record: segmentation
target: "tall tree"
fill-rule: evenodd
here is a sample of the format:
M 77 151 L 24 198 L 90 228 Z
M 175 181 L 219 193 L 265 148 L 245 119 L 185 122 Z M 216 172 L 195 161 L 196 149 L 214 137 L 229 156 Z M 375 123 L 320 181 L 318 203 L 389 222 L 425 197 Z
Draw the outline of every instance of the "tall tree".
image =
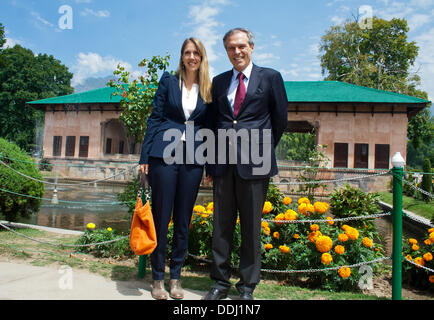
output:
M 371 28 L 360 28 L 358 22 L 348 20 L 343 25 L 333 26 L 322 37 L 320 47 L 321 53 L 320 57 L 322 70 L 322 74 L 326 76 L 325 80 L 333 80 L 342 81 L 354 84 L 418 97 L 427 100 L 427 93 L 416 88 L 420 85 L 420 77 L 415 73 L 410 72 L 409 68 L 413 66 L 418 54 L 418 48 L 415 42 L 408 42 L 407 35 L 409 28 L 405 19 L 394 18 L 389 21 L 373 17 Z M 428 143 L 431 135 L 426 133 L 431 127 L 429 110 L 425 110 L 412 118 L 409 123 L 407 135 L 417 149 L 422 142 Z
M 4 27 L 0 22 L 0 51 L 4 44 L 5 44 L 6 40 L 4 36 L 5 34 Z
M 131 74 L 123 66 L 118 65 L 116 70 L 113 72 L 115 79 L 108 81 L 107 86 L 117 89 L 113 95 L 117 95 L 121 96 L 121 106 L 122 112 L 119 118 L 123 123 L 127 129 L 129 136 L 134 137 L 136 141 L 142 141 L 146 130 L 147 120 L 151 113 L 153 100 L 158 87 L 158 72 L 166 70 L 169 65 L 170 55 L 166 54 L 166 56 L 154 56 L 150 59 L 143 59 L 138 66 L 145 69 L 146 76 L 141 76 L 137 79 L 130 80 Z
M 0 60 L 3 60 L 4 65 L 0 70 L 0 119 L 0 136 L 15 143 L 19 146 L 27 151 L 31 151 L 34 146 L 36 129 L 36 125 L 43 122 L 43 113 L 25 104 L 27 102 L 50 97 L 68 94 L 73 92 L 70 82 L 73 75 L 68 71 L 67 67 L 63 65 L 51 55 L 41 54 L 36 55 L 30 50 L 24 48 L 16 44 L 13 48 L 6 48 L 0 52 Z

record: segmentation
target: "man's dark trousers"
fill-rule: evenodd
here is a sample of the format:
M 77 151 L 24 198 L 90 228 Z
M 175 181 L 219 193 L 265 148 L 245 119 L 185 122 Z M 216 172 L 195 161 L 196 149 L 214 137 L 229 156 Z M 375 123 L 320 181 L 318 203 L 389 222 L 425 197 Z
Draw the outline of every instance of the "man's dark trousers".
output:
M 237 208 L 239 208 L 239 212 L 241 231 L 241 238 L 240 259 L 241 263 L 239 267 L 240 279 L 236 286 L 239 292 L 253 292 L 260 279 L 261 257 L 261 243 L 260 239 L 261 225 L 261 217 L 263 205 L 265 200 L 269 182 L 269 178 L 263 178 L 251 180 L 242 179 L 238 174 L 236 165 L 229 165 L 227 169 L 223 175 L 214 179 L 214 223 L 212 248 L 214 257 L 214 261 L 211 271 L 211 278 L 216 281 L 214 287 L 220 290 L 225 291 L 229 290 L 231 284 L 229 280 L 231 273 L 231 266 L 230 262 L 233 240 L 234 229 L 236 225 L 237 215 Z M 216 193 L 221 196 L 215 197 Z

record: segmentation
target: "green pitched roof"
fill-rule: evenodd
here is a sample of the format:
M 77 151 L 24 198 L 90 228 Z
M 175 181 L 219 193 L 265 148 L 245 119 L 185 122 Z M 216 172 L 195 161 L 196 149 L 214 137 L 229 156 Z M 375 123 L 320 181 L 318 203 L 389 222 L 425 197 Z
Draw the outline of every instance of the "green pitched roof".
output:
M 359 86 L 337 81 L 286 81 L 284 84 L 289 102 L 355 102 L 378 103 L 394 103 L 417 104 L 427 104 L 429 101 L 410 96 Z M 47 104 L 63 104 L 86 103 L 120 103 L 121 96 L 110 96 L 117 89 L 108 87 L 98 89 L 89 91 L 28 102 L 28 104 L 34 105 Z
M 430 102 L 429 101 L 406 95 L 365 87 L 337 81 L 287 81 L 284 83 L 289 103 L 290 102 L 355 102 L 378 103 L 421 103 L 425 104 Z
M 118 103 L 121 101 L 121 97 L 117 95 L 115 96 L 111 96 L 117 89 L 109 87 L 101 88 L 84 92 L 61 96 L 44 99 L 30 102 L 28 104 L 63 104 L 86 103 Z

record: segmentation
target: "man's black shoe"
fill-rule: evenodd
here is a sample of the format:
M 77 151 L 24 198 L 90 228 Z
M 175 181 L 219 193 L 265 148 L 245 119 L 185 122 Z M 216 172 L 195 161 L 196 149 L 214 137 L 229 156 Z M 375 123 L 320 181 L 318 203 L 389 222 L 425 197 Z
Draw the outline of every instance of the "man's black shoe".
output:
M 227 296 L 227 292 L 225 291 L 220 290 L 216 288 L 211 288 L 211 289 L 206 295 L 203 299 L 204 300 L 218 300 L 225 299 Z
M 251 292 L 242 292 L 240 295 L 240 300 L 254 300 L 253 295 L 253 293 Z

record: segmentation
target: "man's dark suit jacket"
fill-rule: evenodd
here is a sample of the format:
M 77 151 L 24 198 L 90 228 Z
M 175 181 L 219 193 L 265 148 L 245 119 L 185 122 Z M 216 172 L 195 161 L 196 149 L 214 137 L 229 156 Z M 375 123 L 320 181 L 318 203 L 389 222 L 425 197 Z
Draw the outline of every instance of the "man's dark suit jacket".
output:
M 222 164 L 218 163 L 218 145 L 223 143 L 218 138 L 218 129 L 233 129 L 238 132 L 241 129 L 246 129 L 250 140 L 249 151 L 252 151 L 252 143 L 259 145 L 259 154 L 263 156 L 264 146 L 268 140 L 271 145 L 267 150 L 271 150 L 268 161 L 270 161 L 270 170 L 262 175 L 254 175 L 252 169 L 260 167 L 264 164 L 255 164 L 250 157 L 248 163 L 241 164 L 241 149 L 242 143 L 239 138 L 237 145 L 237 168 L 239 176 L 244 179 L 254 179 L 270 177 L 277 174 L 277 164 L 274 150 L 282 135 L 287 126 L 287 98 L 282 77 L 279 72 L 272 69 L 259 67 L 253 64 L 245 98 L 236 118 L 234 116 L 227 95 L 233 73 L 232 69 L 213 78 L 212 89 L 213 102 L 210 109 L 210 113 L 209 117 L 213 120 L 212 128 L 216 136 L 216 164 L 207 166 L 207 172 L 212 176 L 217 177 L 222 175 L 225 171 L 229 162 L 229 139 L 223 142 L 226 147 L 226 162 Z M 271 139 L 263 139 L 263 129 L 271 129 Z M 252 129 L 259 129 L 260 132 L 259 139 L 252 134 Z
M 153 109 L 147 123 L 146 135 L 142 144 L 141 154 L 139 164 L 148 164 L 149 157 L 163 158 L 164 151 L 167 146 L 174 141 L 163 141 L 164 132 L 169 129 L 178 129 L 181 133 L 186 130 L 186 121 L 194 121 L 194 135 L 200 129 L 209 126 L 207 120 L 208 105 L 204 103 L 199 93 L 196 106 L 188 120 L 185 116 L 182 105 L 182 93 L 179 87 L 179 80 L 178 76 L 172 75 L 168 72 L 164 72 L 160 80 L 158 88 L 153 101 Z M 194 151 L 202 143 L 199 141 L 194 141 Z

